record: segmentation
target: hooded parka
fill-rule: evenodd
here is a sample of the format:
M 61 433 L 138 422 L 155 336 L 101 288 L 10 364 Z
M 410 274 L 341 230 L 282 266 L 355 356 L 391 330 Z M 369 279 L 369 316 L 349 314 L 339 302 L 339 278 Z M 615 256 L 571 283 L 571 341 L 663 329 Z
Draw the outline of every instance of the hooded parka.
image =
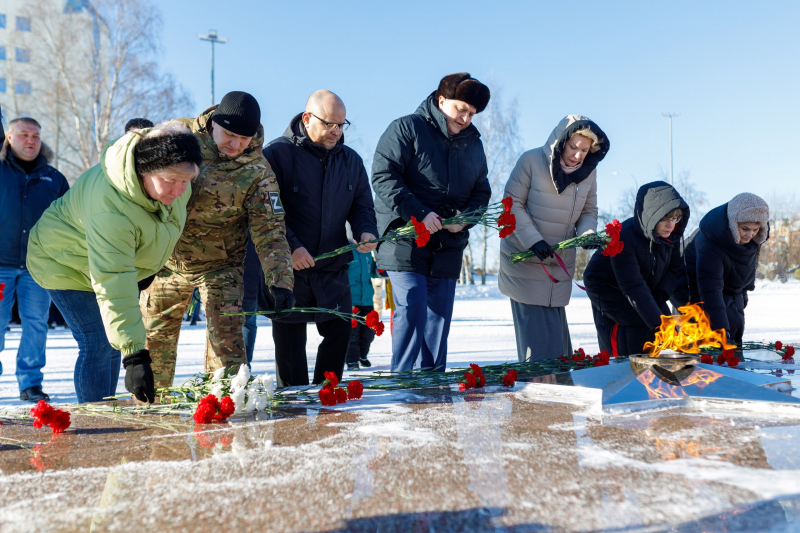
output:
M 512 254 L 530 249 L 537 242 L 544 240 L 551 245 L 576 236 L 596 231 L 598 214 L 597 199 L 596 167 L 611 148 L 607 136 L 594 122 L 580 115 L 569 115 L 560 121 L 549 137 L 545 145 L 526 152 L 520 157 L 507 182 L 503 196 L 513 198 L 511 212 L 516 217 L 516 229 L 511 235 L 501 240 L 501 258 L 498 279 L 498 285 L 501 292 L 517 302 L 546 307 L 564 307 L 569 303 L 571 292 L 570 277 L 574 275 L 576 250 L 569 249 L 558 252 L 569 273 L 564 272 L 555 258 L 547 258 L 543 264 L 558 283 L 551 281 L 537 257 L 512 265 L 509 259 Z M 561 168 L 560 161 L 566 143 L 576 131 L 589 128 L 598 138 L 600 149 L 588 153 L 579 169 L 567 176 Z
M 740 218 L 735 212 L 731 212 L 731 204 L 727 203 L 713 209 L 703 217 L 698 228 L 686 242 L 680 267 L 680 275 L 677 279 L 671 301 L 676 307 L 691 303 L 701 303 L 714 329 L 724 329 L 737 344 L 742 341 L 744 326 L 744 312 L 747 302 L 747 291 L 754 291 L 757 260 L 760 246 L 767 240 L 769 231 L 768 222 L 768 206 L 761 200 L 764 206 L 763 223 L 755 237 L 746 244 L 738 242 L 738 229 L 734 226 Z M 757 220 L 740 220 L 744 222 L 753 222 Z
M 640 353 L 645 342 L 654 340 L 654 331 L 661 323 L 661 315 L 671 314 L 666 302 L 670 297 L 679 270 L 680 256 L 679 244 L 689 219 L 689 207 L 676 190 L 666 182 L 658 181 L 643 185 L 638 191 L 633 216 L 623 222 L 620 237 L 624 246 L 622 252 L 613 257 L 604 256 L 598 252 L 593 255 L 584 273 L 583 281 L 592 304 L 601 348 L 611 351 L 611 330 L 616 324 L 619 331 L 617 352 L 621 355 Z M 684 214 L 668 240 L 654 234 L 659 221 L 676 208 L 680 208 Z
M 432 211 L 444 217 L 488 205 L 491 195 L 486 158 L 478 130 L 471 124 L 452 138 L 448 133 L 445 115 L 438 109 L 434 92 L 422 102 L 414 114 L 402 117 L 391 123 L 379 141 L 373 161 L 372 177 L 378 226 L 381 235 L 404 225 L 413 217 L 420 222 Z M 432 234 L 426 246 L 420 248 L 411 240 L 381 243 L 378 247 L 377 264 L 380 269 L 390 271 L 413 272 L 435 278 L 457 279 L 461 271 L 462 255 L 469 238 L 468 228 L 456 234 L 444 229 Z
M 378 234 L 373 201 L 363 160 L 354 150 L 344 144 L 344 134 L 332 149 L 328 150 L 314 143 L 308 138 L 299 113 L 291 121 L 283 136 L 271 141 L 262 152 L 275 172 L 281 191 L 281 199 L 285 210 L 286 234 L 292 252 L 304 246 L 312 257 L 349 245 L 345 227 L 348 221 L 357 239 L 364 233 Z M 311 268 L 295 271 L 294 294 L 298 307 L 316 307 L 350 309 L 350 292 L 347 273 L 347 264 L 354 259 L 351 251 L 331 258 L 320 260 Z M 312 318 L 317 322 L 337 319 L 334 315 L 323 313 L 313 315 L 297 313 L 281 317 L 282 321 L 306 322 Z
M 67 180 L 60 172 L 49 164 L 54 154 L 45 143 L 41 143 L 40 153 L 33 163 L 32 171 L 28 174 L 20 165 L 13 153 L 7 138 L 0 149 L 0 224 L 3 234 L 0 244 L 0 266 L 23 269 L 25 268 L 29 234 L 32 228 L 52 202 L 66 193 L 70 189 Z
M 68 192 L 49 207 L 32 230 L 28 245 L 27 265 L 33 279 L 45 289 L 90 291 L 96 294 L 108 340 L 112 347 L 120 351 L 123 357 L 144 349 L 146 334 L 139 305 L 138 282 L 155 274 L 166 264 L 183 230 L 186 219 L 186 206 L 191 194 L 191 186 L 170 205 L 151 200 L 145 192 L 134 166 L 134 148 L 142 137 L 131 131 L 106 147 L 100 159 L 100 163 L 85 172 Z

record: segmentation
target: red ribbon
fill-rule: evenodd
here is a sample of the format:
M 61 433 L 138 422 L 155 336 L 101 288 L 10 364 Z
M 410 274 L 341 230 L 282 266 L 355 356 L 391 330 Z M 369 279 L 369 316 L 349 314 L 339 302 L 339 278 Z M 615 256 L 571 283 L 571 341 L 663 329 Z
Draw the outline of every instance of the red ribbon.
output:
M 585 287 L 584 287 L 576 282 L 569 273 L 565 266 L 565 265 L 560 257 L 557 252 L 553 252 L 556 259 L 558 263 L 562 269 L 573 282 L 576 286 L 585 291 Z M 551 275 L 542 262 L 540 263 L 546 274 L 551 281 L 555 283 L 559 283 L 559 281 Z

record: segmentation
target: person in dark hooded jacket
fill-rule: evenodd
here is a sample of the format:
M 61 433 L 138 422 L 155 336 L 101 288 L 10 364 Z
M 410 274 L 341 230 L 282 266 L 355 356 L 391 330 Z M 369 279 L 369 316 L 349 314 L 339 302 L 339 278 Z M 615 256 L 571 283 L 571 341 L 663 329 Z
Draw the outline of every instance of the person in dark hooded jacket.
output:
M 671 314 L 667 304 L 679 271 L 680 253 L 679 245 L 690 216 L 689 206 L 672 186 L 662 181 L 656 181 L 642 186 L 638 191 L 633 216 L 623 222 L 620 237 L 624 246 L 622 252 L 611 258 L 598 253 L 593 255 L 584 273 L 584 283 L 591 302 L 600 348 L 616 356 L 642 353 L 645 342 L 653 342 L 655 331 L 661 324 L 661 316 Z
M 374 240 L 377 233 L 373 200 L 362 158 L 352 149 L 344 145 L 343 129 L 348 125 L 344 103 L 331 91 L 315 91 L 308 100 L 305 111 L 295 116 L 283 136 L 272 141 L 262 151 L 275 172 L 281 189 L 281 200 L 284 206 L 287 238 L 291 250 L 295 276 L 294 295 L 297 307 L 316 307 L 350 312 L 352 305 L 347 267 L 354 254 L 349 252 L 315 262 L 314 257 L 349 244 L 346 234 L 347 221 L 360 242 Z M 333 371 L 341 378 L 350 339 L 351 322 L 327 313 L 310 314 L 289 313 L 274 319 L 272 328 L 279 386 L 308 385 L 308 372 L 306 352 L 306 323 L 313 320 L 323 340 L 318 349 L 313 381 L 316 385 L 325 380 L 324 372 Z M 374 251 L 375 244 L 363 244 L 357 249 L 363 253 Z
M 730 202 L 715 208 L 705 215 L 700 222 L 699 227 L 685 243 L 680 275 L 676 281 L 671 301 L 676 308 L 689 303 L 701 303 L 713 329 L 724 329 L 728 335 L 729 340 L 738 344 L 742 342 L 744 327 L 744 310 L 747 304 L 747 291 L 754 291 L 757 260 L 760 247 L 768 238 L 769 206 L 762 198 L 750 193 L 743 193 L 734 197 Z
M 469 229 L 458 225 L 442 226 L 441 220 L 462 212 L 487 206 L 491 196 L 486 158 L 478 130 L 471 123 L 473 116 L 486 108 L 490 98 L 489 88 L 465 72 L 444 76 L 437 90 L 426 98 L 415 112 L 392 122 L 380 139 L 374 156 L 372 179 L 379 230 L 381 235 L 407 224 L 413 217 L 424 224 L 432 235 L 425 247 L 417 247 L 413 240 L 380 243 L 377 255 L 378 268 L 387 271 L 392 287 L 395 309 L 392 338 L 393 346 L 392 371 L 411 370 L 419 357 L 423 368 L 439 371 L 445 370 L 447 340 L 453 307 L 456 281 L 461 270 L 463 251 L 468 243 Z

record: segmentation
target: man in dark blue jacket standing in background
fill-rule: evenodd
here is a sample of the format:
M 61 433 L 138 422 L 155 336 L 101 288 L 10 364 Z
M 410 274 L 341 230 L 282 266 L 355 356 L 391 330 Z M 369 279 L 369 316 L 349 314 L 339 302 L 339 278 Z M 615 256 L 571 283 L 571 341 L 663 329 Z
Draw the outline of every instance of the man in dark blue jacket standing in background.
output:
M 489 88 L 465 72 L 444 76 L 436 90 L 421 103 L 415 113 L 398 119 L 391 123 L 379 141 L 373 161 L 372 182 L 376 197 L 375 201 L 380 235 L 403 226 L 413 217 L 424 224 L 432 235 L 427 244 L 420 248 L 411 240 L 381 242 L 378 249 L 377 267 L 388 272 L 396 307 L 394 317 L 392 371 L 411 370 L 418 359 L 422 368 L 443 372 L 446 366 L 447 342 L 454 301 L 456 281 L 461 270 L 463 252 L 468 243 L 470 229 L 457 224 L 442 226 L 442 220 L 460 212 L 469 211 L 488 205 L 491 195 L 486 158 L 478 130 L 471 123 L 473 116 L 485 109 L 490 99 Z
M 69 188 L 66 178 L 57 170 L 48 164 L 53 154 L 40 140 L 40 124 L 32 118 L 23 117 L 11 120 L 0 155 L 0 227 L 4 231 L 0 243 L 0 282 L 5 284 L 4 298 L 0 303 L 0 351 L 4 350 L 6 329 L 16 298 L 22 324 L 22 334 L 17 355 L 16 374 L 20 391 L 20 399 L 35 402 L 39 400 L 49 401 L 49 396 L 42 391 L 43 369 L 46 361 L 45 350 L 48 328 L 47 324 L 50 302 L 47 292 L 32 279 L 26 267 L 26 257 L 29 232 L 52 202 L 66 193 Z
M 315 262 L 314 257 L 349 244 L 346 234 L 346 222 L 350 223 L 354 235 L 361 242 L 375 239 L 377 232 L 373 200 L 363 160 L 355 151 L 344 145 L 343 131 L 348 125 L 344 103 L 333 92 L 321 90 L 310 95 L 304 112 L 295 116 L 283 136 L 270 142 L 263 152 L 276 175 L 281 189 L 281 201 L 285 209 L 286 235 L 291 249 L 295 277 L 294 294 L 297 307 L 319 307 L 349 313 L 352 306 L 347 267 L 354 255 L 350 252 Z M 308 385 L 308 372 L 306 352 L 306 323 L 313 320 L 323 340 L 318 349 L 313 381 L 316 385 L 324 380 L 324 372 L 333 371 L 341 378 L 350 339 L 351 322 L 327 313 L 310 314 L 288 313 L 274 319 L 272 328 L 279 386 Z M 375 244 L 364 244 L 357 249 L 364 254 L 375 249 Z

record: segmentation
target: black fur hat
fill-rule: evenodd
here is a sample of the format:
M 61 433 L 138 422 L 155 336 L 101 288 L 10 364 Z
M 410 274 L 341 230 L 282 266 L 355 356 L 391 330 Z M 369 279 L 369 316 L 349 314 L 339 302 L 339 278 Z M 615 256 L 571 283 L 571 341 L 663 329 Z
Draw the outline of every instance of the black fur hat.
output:
M 490 90 L 486 85 L 471 77 L 469 73 L 463 72 L 447 75 L 440 81 L 436 95 L 437 100 L 441 96 L 447 99 L 461 100 L 475 107 L 478 113 L 483 112 L 490 100 Z
M 136 172 L 140 177 L 147 173 L 151 173 L 163 168 L 184 162 L 194 163 L 199 167 L 204 163 L 199 143 L 195 136 L 190 133 L 167 132 L 156 136 L 142 138 L 134 148 L 134 161 Z

